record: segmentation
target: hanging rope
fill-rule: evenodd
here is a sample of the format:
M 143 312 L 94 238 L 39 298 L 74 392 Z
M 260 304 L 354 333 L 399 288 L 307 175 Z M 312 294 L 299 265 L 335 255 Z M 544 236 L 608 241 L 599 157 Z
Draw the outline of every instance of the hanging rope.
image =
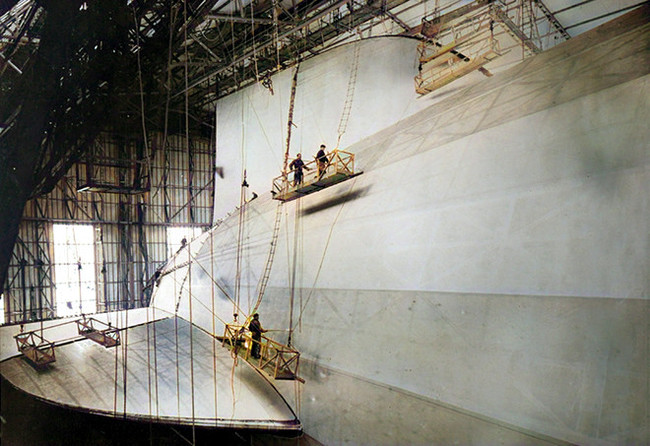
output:
M 236 306 L 234 309 L 233 314 L 237 314 L 236 310 L 241 307 L 241 268 L 243 244 L 242 240 L 244 228 L 244 221 L 246 209 L 246 190 L 248 186 L 246 178 L 247 174 L 244 168 L 243 175 L 243 181 L 240 190 L 240 201 L 239 212 L 238 229 L 237 240 L 236 263 L 235 292 L 235 298 Z
M 300 217 L 299 219 L 301 199 L 296 200 L 294 223 L 294 242 L 293 251 L 292 274 L 290 285 L 290 300 L 289 323 L 289 328 L 287 344 L 290 348 L 292 344 L 293 324 L 293 313 L 297 267 L 298 251 L 298 236 L 300 228 Z
M 255 314 L 257 311 L 260 305 L 267 286 L 270 275 L 275 254 L 277 247 L 277 243 L 279 232 L 281 226 L 282 208 L 282 202 L 278 202 L 276 210 L 275 220 L 270 249 L 267 258 L 264 271 L 258 287 L 258 291 L 257 300 L 250 314 Z
M 344 207 L 345 203 L 340 206 L 336 216 L 333 221 L 330 227 L 326 242 L 313 283 L 309 293 L 304 303 L 300 309 L 298 320 L 298 325 L 302 324 L 302 317 L 303 313 L 309 302 L 312 296 L 322 269 L 326 254 L 330 243 L 334 228 L 341 214 Z M 358 179 L 354 178 L 350 187 L 348 193 L 351 192 L 354 187 L 357 180 Z
M 192 445 L 196 444 L 195 407 L 194 378 L 193 335 L 193 311 L 192 303 L 193 299 L 192 292 L 192 275 L 191 248 L 187 245 L 188 260 L 189 264 L 188 269 L 188 295 L 189 317 L 190 355 L 190 376 L 191 398 L 192 436 Z M 188 50 L 188 45 L 184 45 L 184 51 L 185 55 L 184 60 L 185 102 L 185 137 L 189 163 L 191 163 L 191 148 L 189 134 L 189 70 L 188 65 L 190 56 Z M 187 2 L 183 2 L 183 25 L 184 41 L 187 42 L 188 17 L 187 14 Z M 188 204 L 192 199 L 191 187 L 188 190 Z M 188 205 L 188 222 L 191 221 L 191 207 Z
M 137 17 L 135 5 L 133 7 L 136 36 L 136 46 L 138 49 L 136 52 L 138 80 L 140 91 L 141 122 L 143 135 L 144 151 L 147 155 L 146 157 L 147 165 L 147 173 L 149 180 L 151 177 L 151 166 L 149 153 L 148 140 L 145 116 L 144 91 L 142 77 L 142 73 L 140 51 L 140 24 Z
M 258 288 L 257 300 L 244 324 L 245 325 L 249 322 L 250 317 L 257 312 L 262 300 L 267 285 L 277 246 L 277 239 L 279 234 L 282 209 L 282 203 L 281 201 L 276 209 L 275 223 L 269 252 L 265 266 Z M 290 153 L 290 147 L 293 122 L 293 116 L 297 86 L 298 75 L 301 63 L 297 63 L 295 71 L 292 80 L 289 109 L 288 114 L 287 133 L 285 153 L 282 173 L 286 182 L 287 178 L 288 161 Z

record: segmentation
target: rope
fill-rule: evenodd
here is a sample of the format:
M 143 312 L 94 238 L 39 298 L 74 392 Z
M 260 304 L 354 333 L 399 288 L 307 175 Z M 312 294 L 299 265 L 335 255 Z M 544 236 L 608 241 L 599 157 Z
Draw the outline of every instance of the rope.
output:
M 213 334 L 212 339 L 213 374 L 214 396 L 215 419 L 218 419 L 217 408 L 218 397 L 217 392 L 217 374 L 216 333 L 215 300 L 214 286 L 211 286 L 211 309 L 212 331 Z M 213 279 L 214 275 L 214 259 L 211 259 L 210 263 L 211 267 L 211 272 L 208 276 Z M 213 253 L 213 248 L 214 234 L 210 234 L 210 252 Z
M 302 322 L 302 315 L 313 294 L 314 290 L 322 269 L 326 253 L 330 243 L 334 228 L 340 216 L 345 205 L 345 203 L 339 207 L 339 210 L 335 218 L 332 223 L 320 261 L 318 269 L 313 282 L 312 286 L 303 306 L 301 307 L 299 316 L 298 320 L 300 325 Z M 354 178 L 349 190 L 351 191 L 354 187 L 357 180 L 358 179 Z
M 154 383 L 155 391 L 156 413 L 156 419 L 160 418 L 159 417 L 159 391 L 158 386 L 157 363 L 157 353 L 156 344 L 157 346 L 156 339 L 157 341 L 156 332 L 156 308 L 154 305 L 153 310 L 153 320 L 152 324 L 153 328 L 153 334 L 154 356 L 153 354 L 154 362 Z
M 114 416 L 117 416 L 117 392 L 118 388 L 117 384 L 118 380 L 118 353 L 119 349 L 115 347 L 115 353 L 114 358 L 115 356 L 114 369 L 114 399 L 113 410 Z M 116 316 L 116 320 L 117 322 L 117 318 Z
M 139 24 L 136 12 L 135 5 L 132 9 L 135 23 L 136 41 L 136 46 L 138 47 L 138 51 L 136 52 L 137 58 L 138 80 L 140 91 L 141 122 L 143 134 L 144 150 L 148 155 L 149 151 L 147 144 L 147 134 L 145 117 L 144 94 L 142 75 L 140 52 L 140 39 Z M 152 385 L 151 372 L 151 355 L 150 332 L 150 327 L 147 323 L 147 344 L 148 398 L 148 406 L 150 418 L 150 430 L 151 428 L 152 402 L 152 394 L 151 389 Z M 149 157 L 147 157 L 148 176 L 151 178 L 151 165 L 149 161 Z
M 167 144 L 168 132 L 169 110 L 171 95 L 171 84 L 172 46 L 174 33 L 170 32 L 168 42 L 167 67 L 166 94 L 164 117 L 164 124 L 162 145 L 163 151 L 163 159 L 164 169 L 160 179 L 150 200 L 151 203 L 157 196 L 161 188 L 161 183 L 165 189 L 165 195 L 163 198 L 163 202 L 165 205 L 165 215 L 167 215 L 166 197 L 166 185 L 169 166 L 168 167 Z M 171 8 L 169 23 L 169 29 L 173 29 L 173 25 L 176 17 L 176 8 Z
M 126 417 L 127 409 L 127 389 L 128 367 L 128 335 L 129 331 L 128 328 L 129 326 L 128 321 L 129 313 L 127 308 L 124 312 L 125 319 L 124 342 L 122 343 L 123 349 L 123 408 L 124 406 L 123 413 L 124 417 Z
M 263 275 L 260 281 L 257 300 L 250 314 L 255 314 L 257 311 L 260 305 L 268 283 L 277 245 L 277 241 L 279 233 L 282 213 L 282 202 L 278 202 L 276 213 L 273 233 L 271 243 L 271 247 L 268 254 Z
M 189 320 L 190 324 L 189 328 L 190 334 L 190 376 L 191 398 L 192 436 L 192 445 L 196 444 L 195 407 L 194 380 L 193 340 L 193 325 L 192 298 L 191 287 L 192 283 L 191 266 L 191 251 L 189 245 L 187 248 L 189 265 L 187 274 L 189 278 L 188 287 Z M 191 153 L 189 133 L 189 75 L 188 62 L 189 56 L 188 49 L 188 45 L 184 45 L 185 60 L 184 67 L 185 95 L 185 136 L 189 162 L 191 163 Z M 187 2 L 183 2 L 183 19 L 184 41 L 187 42 L 187 28 L 188 23 L 187 10 Z M 188 221 L 192 221 L 191 208 L 188 205 Z M 192 200 L 191 184 L 188 190 L 189 202 Z M 177 361 L 177 368 L 180 366 Z
M 297 269 L 298 249 L 298 235 L 300 227 L 300 206 L 301 202 L 299 198 L 296 202 L 294 222 L 294 242 L 292 272 L 290 292 L 290 300 L 289 323 L 289 329 L 287 345 L 291 347 L 292 336 L 293 332 L 293 313 L 295 290 L 295 285 Z
M 151 177 L 151 166 L 149 154 L 148 140 L 145 117 L 144 92 L 142 77 L 142 73 L 140 51 L 140 30 L 139 23 L 137 18 L 135 4 L 133 8 L 136 36 L 136 45 L 138 49 L 136 53 L 138 76 L 138 80 L 140 91 L 141 122 L 143 134 L 144 151 L 147 153 L 147 165 L 149 180 Z
M 236 306 L 238 309 L 241 305 L 241 266 L 243 245 L 242 241 L 244 226 L 244 222 L 246 207 L 246 188 L 248 184 L 246 180 L 246 169 L 243 172 L 243 181 L 240 190 L 240 202 L 237 240 L 236 263 L 235 294 Z

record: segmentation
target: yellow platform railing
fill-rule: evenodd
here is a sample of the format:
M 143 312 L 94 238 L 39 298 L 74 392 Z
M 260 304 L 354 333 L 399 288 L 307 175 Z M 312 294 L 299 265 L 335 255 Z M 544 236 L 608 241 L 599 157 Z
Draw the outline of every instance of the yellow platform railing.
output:
M 233 324 L 226 324 L 225 327 L 222 345 L 228 346 L 239 356 L 241 355 L 247 362 L 270 375 L 273 379 L 296 380 L 304 383 L 304 380 L 298 376 L 300 354 L 296 349 L 280 343 L 262 335 L 260 343 L 260 358 L 253 358 L 251 355 L 253 345 L 259 341 L 252 339 L 252 333 L 241 325 Z
M 319 190 L 337 183 L 356 175 L 354 163 L 355 157 L 353 153 L 336 149 L 327 154 L 327 162 L 324 169 L 319 172 L 318 168 L 318 164 L 316 160 L 305 163 L 305 167 L 303 167 L 303 175 L 302 182 L 295 184 L 295 177 L 296 171 L 292 170 L 273 179 L 272 191 L 274 198 L 283 201 L 288 201 Z

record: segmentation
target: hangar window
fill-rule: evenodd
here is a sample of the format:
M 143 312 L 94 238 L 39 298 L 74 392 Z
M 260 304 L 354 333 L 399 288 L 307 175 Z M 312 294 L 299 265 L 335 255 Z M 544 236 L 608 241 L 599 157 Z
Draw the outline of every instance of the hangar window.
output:
M 54 268 L 56 280 L 56 315 L 62 317 L 83 314 L 91 314 L 96 312 L 96 272 L 93 225 L 53 224 Z

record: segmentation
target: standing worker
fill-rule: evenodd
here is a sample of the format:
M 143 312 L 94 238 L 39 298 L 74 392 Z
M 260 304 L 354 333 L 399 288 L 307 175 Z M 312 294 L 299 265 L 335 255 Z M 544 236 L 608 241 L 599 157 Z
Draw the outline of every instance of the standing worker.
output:
M 302 183 L 303 175 L 303 170 L 302 172 L 303 167 L 308 170 L 310 170 L 304 163 L 301 158 L 301 153 L 298 153 L 295 159 L 290 163 L 289 168 L 294 171 L 294 187 Z
M 260 354 L 261 340 L 262 333 L 269 331 L 264 329 L 263 329 L 259 320 L 259 314 L 255 313 L 253 316 L 253 319 L 249 324 L 248 328 L 252 334 L 253 343 L 251 351 L 251 356 L 256 359 L 260 358 Z
M 320 144 L 320 149 L 317 153 L 316 157 L 318 168 L 318 174 L 319 178 L 324 174 L 327 167 L 328 159 L 328 158 L 325 152 L 326 147 L 324 144 Z

